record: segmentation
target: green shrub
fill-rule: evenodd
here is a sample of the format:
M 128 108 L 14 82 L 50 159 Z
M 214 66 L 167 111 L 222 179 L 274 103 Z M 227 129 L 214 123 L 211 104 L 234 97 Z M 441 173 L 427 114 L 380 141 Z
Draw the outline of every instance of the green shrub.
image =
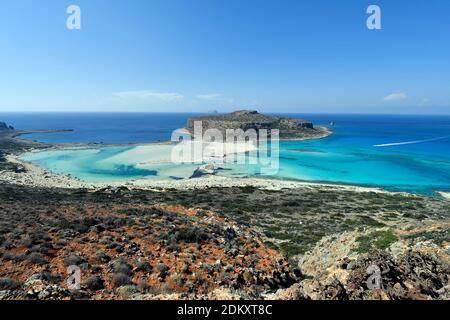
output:
M 390 247 L 390 245 L 398 240 L 398 237 L 390 229 L 385 231 L 375 231 L 366 236 L 357 237 L 358 247 L 356 250 L 359 253 L 366 253 L 375 248 L 381 250 L 385 250 Z
M 31 263 L 41 265 L 46 263 L 46 262 L 43 255 L 42 254 L 37 252 L 32 252 L 28 257 L 28 259 Z
M 15 290 L 19 288 L 20 287 L 20 283 L 10 278 L 0 278 L 0 290 Z
M 256 188 L 253 186 L 243 186 L 245 187 L 240 187 L 241 192 L 243 193 L 250 194 L 255 192 L 257 188 Z
M 87 279 L 85 284 L 88 289 L 91 290 L 95 291 L 103 289 L 104 287 L 103 280 L 98 276 L 94 275 L 92 276 L 91 276 Z
M 291 242 L 284 242 L 279 245 L 281 251 L 284 256 L 288 258 L 296 255 L 301 254 L 305 252 L 304 248 L 298 245 Z
M 208 234 L 206 233 L 201 229 L 197 227 L 189 227 L 185 228 L 180 228 L 175 234 L 175 241 L 177 242 L 194 243 L 199 243 L 203 241 L 208 240 L 209 238 Z
M 122 273 L 117 273 L 112 275 L 111 282 L 112 286 L 116 288 L 127 285 L 129 285 L 133 282 L 131 282 L 131 278 L 127 275 Z
M 64 265 L 67 267 L 73 265 L 79 265 L 85 262 L 86 262 L 85 258 L 72 254 L 64 258 Z

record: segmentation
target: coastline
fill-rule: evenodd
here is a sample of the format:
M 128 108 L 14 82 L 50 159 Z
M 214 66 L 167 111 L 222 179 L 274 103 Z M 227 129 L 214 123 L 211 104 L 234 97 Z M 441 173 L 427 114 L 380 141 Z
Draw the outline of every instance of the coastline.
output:
M 448 200 L 450 200 L 450 192 L 448 192 L 438 191 L 437 193 L 439 194 L 444 198 Z
M 193 179 L 173 180 L 163 179 L 159 180 L 142 178 L 129 180 L 101 182 L 85 181 L 71 175 L 56 173 L 42 166 L 20 159 L 23 154 L 36 152 L 73 149 L 88 149 L 106 147 L 170 145 L 176 143 L 171 141 L 162 141 L 147 143 L 107 144 L 88 143 L 52 144 L 32 141 L 32 147 L 13 154 L 6 155 L 6 160 L 12 164 L 22 166 L 26 171 L 18 173 L 6 170 L 0 171 L 0 181 L 6 183 L 33 187 L 79 189 L 86 189 L 93 190 L 111 187 L 126 187 L 130 189 L 153 190 L 176 189 L 180 190 L 193 189 L 240 187 L 251 187 L 270 190 L 293 189 L 307 189 L 362 192 L 370 192 L 390 194 L 414 195 L 407 192 L 385 190 L 383 187 L 336 183 L 332 182 L 287 180 L 256 177 L 230 177 L 215 175 L 210 175 Z M 321 139 L 331 136 L 333 133 L 328 127 L 320 127 L 323 132 L 320 136 L 297 139 L 280 139 L 280 141 L 297 141 Z M 15 138 L 21 135 L 39 132 L 58 132 L 62 130 L 37 130 L 39 131 L 14 132 L 9 135 L 10 140 L 20 143 L 28 142 L 28 140 Z M 436 190 L 436 194 L 445 199 L 450 199 L 450 193 Z
M 24 135 L 32 134 L 51 133 L 57 133 L 68 132 L 72 132 L 75 130 L 71 129 L 44 129 L 42 130 L 27 130 L 13 131 L 10 136 L 12 137 L 10 138 L 15 138 Z
M 448 229 L 447 207 L 450 202 L 450 193 L 435 191 L 443 196 L 437 201 L 431 197 L 402 192 L 392 192 L 377 187 L 277 179 L 264 177 L 232 177 L 213 175 L 181 180 L 136 179 L 128 181 L 106 182 L 86 182 L 70 175 L 58 174 L 21 158 L 23 153 L 81 148 L 96 149 L 109 146 L 101 145 L 85 145 L 28 144 L 10 138 L 11 151 L 3 156 L 3 165 L 0 174 L 0 198 L 5 199 L 3 221 L 11 221 L 11 211 L 27 218 L 17 219 L 19 227 L 31 235 L 37 230 L 50 233 L 52 243 L 58 243 L 62 236 L 66 249 L 58 250 L 45 265 L 62 273 L 64 269 L 58 269 L 73 252 L 89 261 L 97 259 L 97 252 L 102 251 L 113 259 L 125 259 L 131 265 L 136 264 L 136 255 L 154 265 L 163 262 L 172 274 L 182 274 L 184 281 L 190 281 L 189 275 L 179 272 L 179 252 L 188 254 L 195 246 L 185 240 L 176 240 L 177 252 L 168 242 L 172 234 L 178 235 L 186 229 L 207 235 L 212 241 L 197 242 L 196 261 L 188 259 L 187 266 L 194 274 L 209 274 L 210 286 L 223 289 L 216 279 L 224 279 L 217 273 L 210 274 L 204 267 L 214 258 L 220 266 L 230 265 L 235 272 L 224 285 L 228 293 L 247 300 L 250 292 L 257 299 L 284 299 L 298 291 L 312 299 L 325 299 L 331 283 L 337 279 L 347 287 L 360 286 L 353 275 L 365 271 L 369 248 L 363 240 L 369 238 L 371 247 L 386 253 L 382 256 L 373 258 L 369 263 L 378 265 L 381 259 L 391 261 L 406 278 L 417 279 L 407 270 L 424 269 L 420 262 L 432 253 L 438 263 L 436 268 L 425 266 L 426 274 L 439 275 L 448 261 L 448 242 L 438 242 Z M 251 283 L 244 283 L 238 292 L 229 288 L 232 280 L 254 268 L 255 260 L 258 264 L 258 274 L 273 276 L 281 262 L 286 261 L 287 270 L 300 270 L 315 279 L 295 278 L 296 283 L 270 292 L 262 288 L 255 291 Z M 138 293 L 132 296 L 122 296 L 124 286 L 114 290 L 109 262 L 97 262 L 103 271 L 95 271 L 89 266 L 86 272 L 94 273 L 105 282 L 106 291 L 88 290 L 90 299 L 155 298 L 153 293 Z M 29 294 L 28 280 L 38 271 L 21 262 L 14 266 L 5 261 L 2 275 L 13 276 L 25 285 L 13 294 Z M 239 242 L 231 242 L 230 250 L 223 250 L 224 226 L 235 234 Z M 121 234 L 122 240 L 115 251 L 105 240 L 109 234 Z M 214 299 L 214 295 L 202 293 L 200 285 L 194 282 L 195 298 Z M 164 299 L 182 299 L 187 297 L 175 290 L 176 294 L 158 296 Z M 23 249 L 22 242 L 16 241 L 7 255 Z M 148 275 L 136 267 L 133 281 Z M 399 281 L 396 277 L 383 282 L 391 287 Z M 167 283 L 153 275 L 150 284 Z M 150 224 L 155 231 L 142 236 Z M 342 267 L 344 263 L 356 266 L 351 269 Z M 432 291 L 442 296 L 439 286 Z M 37 227 L 29 222 L 42 221 Z M 240 264 L 236 256 L 245 257 Z M 421 280 L 417 286 L 423 286 L 426 282 Z M 384 241 L 381 248 L 379 237 Z
M 284 138 L 278 139 L 281 141 L 297 141 L 316 140 L 323 139 L 328 137 L 332 135 L 333 133 L 333 131 L 328 128 L 324 126 L 318 126 L 315 128 L 320 128 L 321 133 L 317 136 L 312 137 L 296 138 Z
M 382 187 L 377 187 L 335 183 L 303 181 L 248 177 L 230 177 L 211 175 L 193 179 L 173 180 L 162 179 L 158 180 L 142 178 L 124 181 L 97 182 L 85 181 L 67 174 L 56 173 L 46 168 L 24 160 L 20 159 L 22 155 L 31 152 L 74 149 L 89 149 L 101 147 L 142 146 L 166 145 L 176 143 L 171 141 L 162 141 L 147 143 L 109 144 L 86 143 L 68 144 L 50 144 L 31 141 L 34 146 L 30 149 L 10 154 L 5 157 L 8 162 L 25 168 L 25 172 L 0 171 L 0 181 L 4 183 L 15 184 L 24 186 L 50 188 L 83 189 L 94 190 L 111 187 L 115 188 L 126 187 L 130 189 L 153 190 L 175 189 L 180 190 L 194 189 L 238 187 L 251 187 L 270 190 L 297 189 L 334 190 L 360 192 L 371 192 L 389 194 L 396 194 L 413 195 L 406 192 L 385 191 Z M 320 136 L 297 139 L 279 139 L 285 141 L 297 141 L 321 139 L 331 136 L 333 132 L 327 127 L 320 127 L 323 132 Z M 40 130 L 15 133 L 10 134 L 11 139 L 20 143 L 29 142 L 27 140 L 15 138 L 21 135 L 37 132 L 60 132 L 53 130 Z M 450 193 L 436 191 L 443 198 L 450 199 Z
M 387 191 L 379 187 L 373 187 L 327 183 L 258 178 L 230 177 L 220 176 L 214 175 L 191 179 L 177 180 L 161 180 L 139 179 L 126 181 L 98 182 L 91 182 L 83 181 L 75 177 L 56 173 L 35 164 L 21 160 L 17 156 L 9 155 L 5 158 L 11 163 L 21 165 L 26 169 L 26 172 L 17 173 L 8 171 L 2 171 L 0 175 L 0 181 L 4 183 L 34 187 L 97 190 L 95 189 L 126 187 L 130 189 L 153 190 L 175 189 L 179 190 L 212 188 L 217 187 L 221 188 L 236 187 L 251 187 L 269 190 L 296 189 L 309 189 L 332 190 L 374 193 L 393 194 L 400 194 L 409 195 L 408 193 Z
M 163 180 L 137 179 L 125 181 L 93 182 L 84 181 L 68 174 L 59 174 L 33 163 L 19 159 L 23 154 L 37 152 L 56 150 L 79 149 L 90 149 L 98 147 L 143 146 L 168 145 L 176 143 L 172 141 L 163 141 L 147 143 L 109 144 L 86 143 L 54 144 L 43 143 L 16 138 L 24 134 L 58 132 L 62 130 L 33 130 L 34 131 L 16 131 L 8 134 L 8 138 L 20 144 L 30 142 L 32 147 L 13 154 L 6 155 L 6 159 L 9 163 L 23 167 L 25 172 L 0 171 L 0 181 L 7 183 L 25 186 L 52 188 L 83 189 L 88 189 L 92 190 L 111 187 L 126 187 L 132 189 L 202 189 L 212 187 L 241 187 L 250 186 L 258 188 L 277 190 L 284 189 L 307 188 L 327 188 L 371 192 L 388 192 L 378 188 L 308 182 L 255 178 L 227 177 L 212 175 L 194 179 L 174 180 Z M 307 137 L 295 140 L 305 140 L 322 139 L 331 135 L 332 131 L 325 127 L 320 127 L 322 134 L 316 137 Z M 291 139 L 279 139 L 283 140 L 293 140 Z M 71 130 L 63 130 L 65 132 Z

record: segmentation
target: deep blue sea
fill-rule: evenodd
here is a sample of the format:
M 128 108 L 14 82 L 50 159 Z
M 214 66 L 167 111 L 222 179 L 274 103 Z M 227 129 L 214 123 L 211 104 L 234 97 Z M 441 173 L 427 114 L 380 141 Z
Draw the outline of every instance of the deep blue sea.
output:
M 312 121 L 317 125 L 328 125 L 334 121 L 333 135 L 325 139 L 305 141 L 284 141 L 280 143 L 280 170 L 272 178 L 330 182 L 384 187 L 389 190 L 429 194 L 436 190 L 450 191 L 450 116 L 365 115 L 301 114 L 286 114 L 291 117 L 304 118 Z M 103 143 L 145 143 L 168 140 L 173 130 L 184 126 L 188 117 L 199 114 L 166 114 L 160 113 L 134 114 L 130 113 L 114 114 L 98 114 L 94 113 L 76 114 L 62 114 L 0 113 L 0 121 L 4 121 L 21 130 L 38 129 L 73 129 L 75 132 L 25 135 L 23 138 L 55 143 L 92 142 Z M 99 147 L 100 152 L 86 154 L 86 150 L 82 151 L 71 150 L 63 154 L 51 153 L 29 156 L 27 160 L 32 161 L 58 172 L 69 173 L 85 180 L 122 180 L 146 177 L 183 178 L 183 174 L 173 168 L 158 166 L 140 169 L 131 161 L 126 158 L 130 151 L 130 147 L 115 147 L 111 149 Z M 256 168 L 236 167 L 225 174 L 230 175 L 258 175 Z M 123 160 L 124 164 L 105 161 L 112 157 Z
M 75 143 L 79 142 L 86 143 L 92 142 L 113 144 L 128 143 L 147 143 L 170 139 L 170 135 L 173 130 L 185 126 L 187 118 L 199 114 L 151 113 L 13 113 L 0 113 L 0 121 L 13 125 L 16 129 L 23 130 L 46 129 L 70 129 L 74 132 L 52 133 L 26 135 L 21 138 L 53 143 Z

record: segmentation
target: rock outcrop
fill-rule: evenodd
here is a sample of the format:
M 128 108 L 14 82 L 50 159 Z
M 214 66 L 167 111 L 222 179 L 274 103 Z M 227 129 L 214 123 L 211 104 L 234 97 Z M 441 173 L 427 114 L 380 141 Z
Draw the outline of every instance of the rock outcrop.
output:
M 270 116 L 261 114 L 256 111 L 242 110 L 226 114 L 209 116 L 197 117 L 188 119 L 187 125 L 187 129 L 190 133 L 194 133 L 194 123 L 201 120 L 202 124 L 203 133 L 209 129 L 216 129 L 220 131 L 225 138 L 227 129 L 241 129 L 245 131 L 252 129 L 258 132 L 262 129 L 267 129 L 270 136 L 270 130 L 278 129 L 280 134 L 280 138 L 285 139 L 299 139 L 320 137 L 327 133 L 323 128 L 315 128 L 312 122 L 300 119 L 294 119 L 283 116 Z
M 14 130 L 14 127 L 8 125 L 4 122 L 0 122 L 0 131 L 5 131 Z
M 280 289 L 271 299 L 293 300 L 306 299 L 320 300 L 324 299 L 329 300 L 426 300 L 434 299 L 439 300 L 448 300 L 450 296 L 450 279 L 449 266 L 431 254 L 411 250 L 395 258 L 389 253 L 381 250 L 374 250 L 359 257 L 350 265 L 343 258 L 341 268 L 349 275 L 343 279 L 335 277 L 330 277 L 326 279 L 316 278 L 303 280 L 287 289 Z M 374 288 L 368 287 L 369 276 L 368 271 L 371 266 L 376 266 L 380 271 L 380 280 L 379 287 Z
M 190 179 L 195 178 L 197 178 L 205 176 L 215 175 L 217 172 L 217 171 L 212 163 L 207 165 L 201 166 L 199 167 L 195 170 L 190 178 Z

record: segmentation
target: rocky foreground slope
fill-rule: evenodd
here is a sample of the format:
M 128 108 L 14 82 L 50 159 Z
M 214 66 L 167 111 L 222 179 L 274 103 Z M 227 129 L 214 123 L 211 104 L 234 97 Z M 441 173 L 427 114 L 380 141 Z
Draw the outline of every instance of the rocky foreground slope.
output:
M 214 212 L 200 209 L 190 209 L 182 206 L 158 203 L 143 193 L 136 194 L 119 191 L 112 193 L 107 190 L 93 193 L 41 190 L 0 186 L 0 227 L 0 299 L 56 299 L 84 297 L 98 299 L 111 299 L 136 297 L 147 298 L 164 295 L 168 298 L 198 298 L 224 294 L 215 290 L 227 288 L 227 294 L 237 297 L 258 298 L 263 291 L 289 287 L 300 279 L 300 271 L 290 267 L 286 259 L 275 250 L 264 245 L 258 233 Z M 82 271 L 82 291 L 72 292 L 66 289 L 67 266 L 78 265 Z
M 449 266 L 450 242 L 449 201 L 404 195 L 386 195 L 380 198 L 368 193 L 317 190 L 313 188 L 274 191 L 245 187 L 192 190 L 129 190 L 125 188 L 102 189 L 98 191 L 30 188 L 13 185 L 0 185 L 0 299 L 318 299 L 449 299 Z M 67 290 L 67 266 L 81 267 L 81 290 Z M 374 264 L 381 269 L 382 285 L 379 289 L 369 289 L 367 268 Z

